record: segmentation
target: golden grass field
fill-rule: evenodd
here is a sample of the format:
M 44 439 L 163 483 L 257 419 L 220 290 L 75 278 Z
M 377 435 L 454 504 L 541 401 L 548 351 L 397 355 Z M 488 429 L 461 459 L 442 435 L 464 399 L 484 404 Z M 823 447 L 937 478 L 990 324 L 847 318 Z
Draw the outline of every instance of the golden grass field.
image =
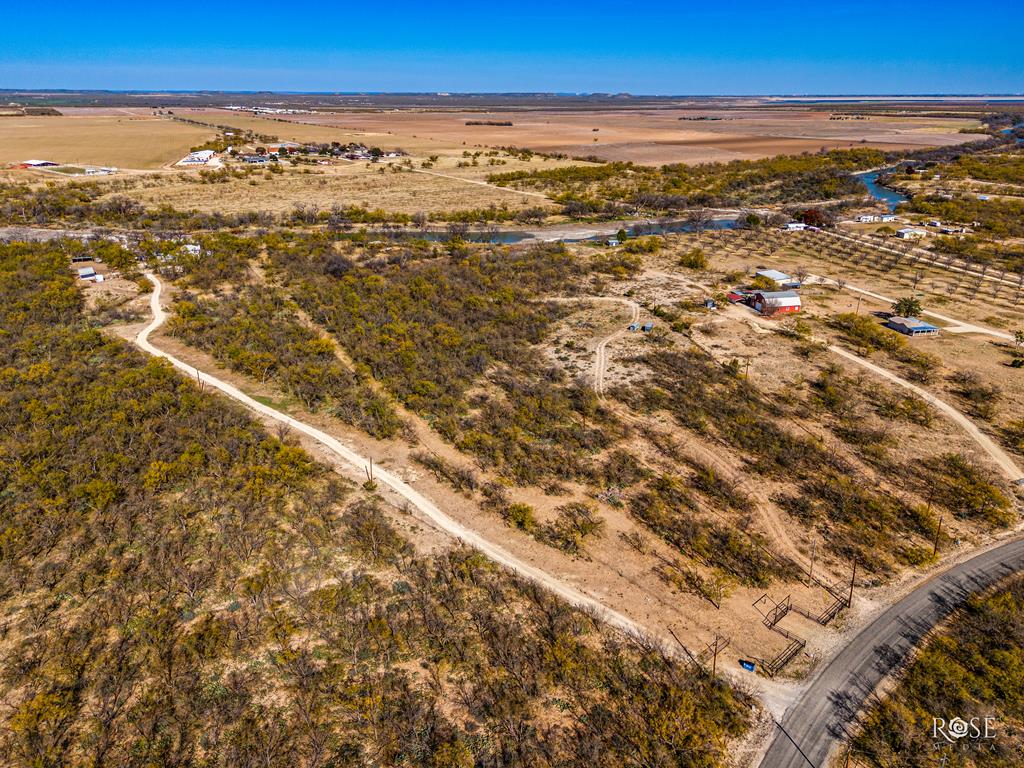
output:
M 280 212 L 292 210 L 297 204 L 325 209 L 355 205 L 397 213 L 435 212 L 482 208 L 492 205 L 517 210 L 521 208 L 552 205 L 544 199 L 511 190 L 471 183 L 458 179 L 413 172 L 396 173 L 385 167 L 361 163 L 343 166 L 311 170 L 289 168 L 282 174 L 256 172 L 246 177 L 215 183 L 202 183 L 196 173 L 161 174 L 128 179 L 131 188 L 116 194 L 126 194 L 151 208 L 165 203 L 179 209 L 229 213 L 260 211 Z
M 538 110 L 500 113 L 403 111 L 307 114 L 267 118 L 227 110 L 175 108 L 174 115 L 215 125 L 227 125 L 290 141 L 357 143 L 407 151 L 409 157 L 379 164 L 338 161 L 329 166 L 292 166 L 285 161 L 283 176 L 261 172 L 219 183 L 201 183 L 196 169 L 175 169 L 145 176 L 117 174 L 128 195 L 151 207 L 166 203 L 176 208 L 233 213 L 254 210 L 284 212 L 299 204 L 322 208 L 355 205 L 397 213 L 437 212 L 500 206 L 516 209 L 550 204 L 543 196 L 481 184 L 489 173 L 548 168 L 581 162 L 543 157 L 522 160 L 502 153 L 489 157 L 492 147 L 510 145 L 580 156 L 589 154 L 644 163 L 693 162 L 769 156 L 782 152 L 815 151 L 824 147 L 874 145 L 891 149 L 954 143 L 974 137 L 956 132 L 975 123 L 971 120 L 881 117 L 855 121 L 829 121 L 827 113 L 754 109 L 706 111 L 706 115 L 723 119 L 704 121 L 679 120 L 699 113 L 681 109 L 568 112 Z M 213 129 L 158 117 L 146 108 L 72 108 L 62 117 L 0 117 L 0 165 L 35 158 L 73 164 L 105 165 L 142 170 L 165 169 L 215 133 Z M 61 180 L 59 174 L 14 170 L 6 173 L 37 183 Z M 468 120 L 510 120 L 514 126 L 466 126 Z M 415 172 L 394 173 L 387 163 L 410 163 Z
M 298 124 L 314 123 L 343 131 L 387 136 L 396 144 L 433 142 L 442 147 L 518 146 L 545 152 L 598 157 L 608 160 L 629 160 L 643 164 L 688 163 L 761 158 L 780 154 L 859 146 L 869 146 L 892 150 L 954 144 L 977 138 L 958 131 L 979 125 L 974 119 L 873 116 L 864 120 L 829 120 L 829 113 L 804 110 L 751 109 L 733 110 L 639 109 L 635 110 L 466 112 L 446 111 L 340 112 L 284 116 L 280 119 Z M 471 121 L 511 121 L 513 126 L 465 125 Z M 699 116 L 714 120 L 683 120 Z
M 208 129 L 144 115 L 124 114 L 101 116 L 0 117 L 0 164 L 14 163 L 29 159 L 40 159 L 63 163 L 110 166 L 133 169 L 156 169 L 181 159 L 192 146 L 203 143 L 215 134 Z

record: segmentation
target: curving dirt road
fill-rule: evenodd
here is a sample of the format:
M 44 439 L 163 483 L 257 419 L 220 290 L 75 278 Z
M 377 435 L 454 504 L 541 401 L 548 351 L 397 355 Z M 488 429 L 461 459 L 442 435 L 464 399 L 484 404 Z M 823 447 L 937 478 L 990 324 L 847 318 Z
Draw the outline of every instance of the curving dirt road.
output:
M 640 625 L 589 596 L 566 584 L 550 574 L 518 558 L 503 548 L 485 539 L 441 511 L 433 502 L 387 470 L 375 466 L 373 472 L 375 481 L 385 486 L 417 510 L 435 526 L 484 554 L 497 563 L 522 576 L 541 585 L 573 605 L 592 612 L 611 626 L 639 638 L 650 638 L 650 634 Z M 360 455 L 330 435 L 271 407 L 258 402 L 235 387 L 176 358 L 153 345 L 148 337 L 166 321 L 166 313 L 160 303 L 162 284 L 155 274 L 146 272 L 155 287 L 149 300 L 153 319 L 135 338 L 136 345 L 149 354 L 163 359 L 195 380 L 212 387 L 260 415 L 275 420 L 315 440 L 333 453 L 359 477 L 370 464 L 370 460 Z
M 971 437 L 994 462 L 1012 483 L 1024 478 L 1024 473 L 1007 453 L 985 434 L 962 412 L 927 391 L 887 370 L 864 359 L 838 346 L 830 345 L 830 351 L 894 383 L 911 391 L 942 412 L 971 436 Z
M 509 187 L 505 187 L 482 180 L 468 178 L 450 174 L 418 168 L 411 168 L 412 171 L 420 174 L 433 176 L 498 190 L 508 193 L 538 198 L 546 201 L 550 201 L 550 197 L 543 193 L 517 189 Z
M 1024 569 L 1024 540 L 1015 540 L 986 551 L 930 579 L 885 611 L 864 628 L 821 669 L 782 719 L 782 723 L 760 763 L 761 768 L 822 768 L 836 745 L 846 737 L 850 725 L 881 681 L 904 663 L 927 634 L 972 594 Z M 951 713 L 938 713 L 934 716 L 947 716 Z

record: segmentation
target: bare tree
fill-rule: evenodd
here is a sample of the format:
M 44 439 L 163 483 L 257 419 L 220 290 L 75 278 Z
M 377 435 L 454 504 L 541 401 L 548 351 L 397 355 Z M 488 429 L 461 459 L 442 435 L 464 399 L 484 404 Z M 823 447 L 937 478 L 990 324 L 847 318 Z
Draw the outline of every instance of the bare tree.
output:
M 713 220 L 713 215 L 711 211 L 706 208 L 701 207 L 689 210 L 685 220 L 688 226 L 695 232 L 702 232 L 709 227 Z

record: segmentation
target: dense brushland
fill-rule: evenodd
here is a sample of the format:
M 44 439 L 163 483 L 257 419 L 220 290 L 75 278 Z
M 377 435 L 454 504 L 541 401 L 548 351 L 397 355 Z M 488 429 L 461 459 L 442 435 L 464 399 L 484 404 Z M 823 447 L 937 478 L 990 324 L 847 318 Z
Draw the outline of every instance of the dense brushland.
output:
M 537 519 L 536 510 L 509 500 L 501 485 L 535 486 L 561 496 L 567 483 L 580 483 L 593 496 L 627 508 L 633 517 L 704 572 L 685 565 L 666 574 L 685 590 L 710 595 L 705 579 L 760 587 L 797 576 L 799 569 L 758 532 L 752 520 L 757 503 L 728 481 L 655 433 L 641 435 L 670 464 L 660 467 L 638 459 L 624 439 L 635 433 L 608 402 L 600 401 L 586 382 L 572 381 L 542 357 L 537 346 L 572 305 L 545 301 L 545 297 L 589 290 L 586 281 L 635 272 L 648 239 L 638 238 L 622 249 L 585 257 L 558 245 L 516 247 L 415 243 L 391 246 L 319 235 L 294 234 L 253 241 L 227 237 L 203 241 L 210 252 L 197 259 L 183 252 L 177 263 L 182 286 L 204 286 L 205 293 L 181 295 L 171 330 L 254 380 L 272 379 L 284 392 L 315 408 L 322 394 L 335 415 L 378 436 L 393 434 L 399 423 L 376 392 L 384 392 L 427 421 L 466 456 L 466 463 L 449 463 L 425 451 L 417 459 L 438 477 L 536 538 L 574 555 L 583 553 L 586 538 L 600 531 L 600 515 L 588 514 L 548 523 Z M 811 383 L 807 402 L 781 403 L 702 352 L 677 353 L 662 349 L 634 362 L 654 384 L 616 391 L 622 402 L 641 415 L 665 409 L 688 431 L 723 443 L 766 481 L 790 485 L 772 501 L 810 530 L 829 531 L 827 547 L 844 562 L 854 558 L 882 578 L 929 561 L 940 507 L 977 526 L 1005 526 L 1011 521 L 1010 500 L 979 468 L 955 455 L 937 455 L 906 468 L 896 457 L 884 421 L 896 419 L 927 429 L 933 416 L 921 401 L 864 387 L 832 371 Z M 883 350 L 918 380 L 933 378 L 936 361 L 867 317 L 839 315 L 835 326 L 858 348 Z M 804 418 L 828 430 L 845 448 L 841 453 L 793 429 Z M 265 283 L 251 284 L 255 252 L 265 246 Z M 339 365 L 325 332 L 351 362 Z M 298 319 L 300 309 L 315 323 L 316 333 Z M 337 396 L 322 387 L 328 379 L 338 383 Z
M 803 525 L 823 532 L 827 548 L 845 560 L 854 559 L 879 575 L 891 574 L 898 565 L 918 565 L 928 560 L 928 542 L 936 535 L 937 519 L 932 504 L 949 510 L 959 518 L 997 527 L 1009 526 L 1013 519 L 1010 499 L 976 467 L 956 454 L 945 454 L 905 466 L 889 454 L 885 434 L 866 427 L 857 404 L 857 388 L 828 372 L 814 385 L 811 405 L 835 416 L 835 421 L 820 420 L 859 457 L 856 463 L 810 435 L 797 433 L 791 425 L 806 411 L 803 402 L 795 408 L 771 399 L 739 375 L 738 368 L 723 367 L 699 351 L 679 352 L 662 351 L 646 355 L 642 362 L 653 372 L 656 383 L 621 389 L 616 394 L 639 411 L 667 411 L 680 426 L 739 451 L 751 472 L 791 483 L 795 491 L 777 495 L 774 501 Z M 742 536 L 713 524 L 698 525 L 693 517 L 698 507 L 686 486 L 660 477 L 632 501 L 631 512 L 664 538 L 699 560 L 710 560 L 743 583 L 766 586 L 773 577 L 794 577 L 795 565 L 773 554 L 757 536 Z M 913 420 L 927 418 L 917 407 L 878 396 L 873 407 L 877 412 Z M 748 515 L 752 502 L 726 484 L 719 485 L 718 506 Z M 886 482 L 876 488 L 866 481 L 862 462 L 878 470 Z M 908 502 L 906 493 L 928 499 L 927 506 Z M 750 525 L 741 517 L 736 529 L 747 530 Z
M 519 483 L 539 482 L 548 477 L 583 477 L 594 470 L 588 457 L 609 445 L 621 429 L 597 402 L 594 393 L 582 383 L 566 381 L 565 374 L 545 363 L 534 346 L 543 339 L 552 321 L 568 311 L 564 305 L 542 301 L 544 294 L 574 290 L 573 284 L 592 267 L 558 245 L 527 248 L 466 248 L 456 244 L 439 252 L 394 254 L 388 259 L 358 261 L 323 238 L 296 238 L 270 242 L 270 257 L 296 302 L 341 345 L 354 362 L 364 367 L 409 409 L 429 419 L 440 433 L 479 460 L 484 468 L 491 468 Z
M 966 155 L 942 167 L 941 173 L 945 178 L 968 179 L 1017 185 L 1024 185 L 1024 151 L 1016 150 L 993 154 L 978 154 Z
M 964 236 L 936 237 L 928 245 L 935 251 L 968 259 L 986 268 L 993 266 L 1019 273 L 1024 271 L 1024 246 L 1020 241 L 1024 236 L 1024 202 L 1021 193 L 1024 182 L 1024 152 L 1018 147 L 1000 147 L 998 151 L 965 154 L 951 161 L 928 168 L 923 176 L 913 173 L 913 167 L 892 174 L 887 182 L 898 187 L 909 186 L 916 192 L 910 201 L 899 206 L 901 212 L 922 215 L 949 223 L 958 223 L 970 227 L 971 234 Z M 989 194 L 989 199 L 978 199 L 983 192 Z
M 781 156 L 763 160 L 693 165 L 676 164 L 654 168 L 626 163 L 609 163 L 595 167 L 578 166 L 490 175 L 491 183 L 544 190 L 575 213 L 600 212 L 609 204 L 625 203 L 648 209 L 671 211 L 693 206 L 716 206 L 760 205 L 837 199 L 862 194 L 863 186 L 850 175 L 851 171 L 879 166 L 886 161 L 885 153 L 868 148 L 797 156 Z
M 178 209 L 166 204 L 148 207 L 132 197 L 136 179 L 121 179 L 104 183 L 85 181 L 49 183 L 42 187 L 23 183 L 0 183 L 0 219 L 11 224 L 46 226 L 91 226 L 118 227 L 158 232 L 172 230 L 217 232 L 224 229 L 254 227 L 305 227 L 324 226 L 335 229 L 345 229 L 354 226 L 402 225 L 419 226 L 429 221 L 458 225 L 516 222 L 525 223 L 543 220 L 548 212 L 542 208 L 510 208 L 493 205 L 434 211 L 421 215 L 371 208 L 356 204 L 336 204 L 324 208 L 300 203 L 285 211 L 247 210 L 235 213 L 210 212 Z M 244 179 L 254 172 L 245 170 L 222 169 L 218 171 L 199 171 L 198 183 L 216 184 L 231 179 Z M 274 171 L 268 170 L 266 174 L 274 177 Z
M 286 437 L 272 437 L 240 410 L 200 390 L 161 361 L 152 360 L 93 328 L 58 247 L 0 246 L 0 551 L 4 714 L 0 715 L 0 751 L 11 765 L 58 766 L 242 765 L 613 766 L 724 766 L 726 739 L 741 734 L 749 721 L 749 699 L 717 680 L 615 637 L 590 618 L 460 549 L 425 559 L 390 525 L 375 495 L 354 491 Z
M 210 298 L 184 294 L 174 305 L 174 315 L 169 324 L 169 331 L 189 344 L 210 353 L 233 369 L 261 383 L 271 380 L 309 410 L 324 408 L 344 422 L 360 427 L 373 436 L 383 438 L 393 437 L 400 429 L 400 421 L 391 404 L 375 392 L 362 375 L 342 364 L 336 357 L 333 344 L 299 322 L 292 307 L 278 288 L 247 286 L 233 295 Z
M 1020 765 L 1024 724 L 1024 580 L 1017 578 L 1006 586 L 971 599 L 929 643 L 903 673 L 895 690 L 863 718 L 861 731 L 853 742 L 855 764 L 887 768 L 923 768 L 936 765 L 944 755 L 948 765 L 962 768 L 1009 768 Z M 933 734 L 933 719 L 937 717 L 947 722 L 956 717 L 966 720 L 992 718 L 992 739 L 965 738 L 953 744 Z

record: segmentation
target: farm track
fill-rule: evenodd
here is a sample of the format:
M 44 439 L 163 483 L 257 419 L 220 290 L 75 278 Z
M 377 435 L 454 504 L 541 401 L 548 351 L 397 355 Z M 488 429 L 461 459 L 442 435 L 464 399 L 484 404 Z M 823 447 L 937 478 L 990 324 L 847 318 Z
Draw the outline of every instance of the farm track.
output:
M 518 558 L 505 549 L 464 526 L 440 510 L 435 503 L 390 472 L 381 468 L 373 468 L 373 479 L 418 512 L 434 526 L 462 542 L 476 549 L 498 564 L 521 576 L 542 586 L 574 606 L 592 613 L 611 626 L 631 636 L 648 641 L 652 639 L 650 633 L 641 625 L 539 568 Z M 350 476 L 361 477 L 371 462 L 329 434 L 255 400 L 234 386 L 188 364 L 153 345 L 148 337 L 165 323 L 167 315 L 160 303 L 162 284 L 155 274 L 147 271 L 146 275 L 152 282 L 155 288 L 149 298 L 153 319 L 133 340 L 138 347 L 152 356 L 164 359 L 196 381 L 211 387 L 263 417 L 276 421 L 316 441 L 334 455 Z M 659 641 L 666 649 L 669 644 Z
M 970 323 L 942 314 L 929 310 L 923 310 L 921 314 L 951 325 L 947 328 L 943 328 L 944 331 L 955 333 L 973 333 L 990 336 L 1007 341 L 1014 341 L 1014 336 L 1009 333 Z M 890 305 L 894 303 L 894 299 L 860 287 L 846 284 L 845 289 L 864 295 Z M 808 276 L 807 283 L 838 286 L 835 280 L 812 274 Z
M 615 332 L 599 341 L 595 350 L 595 358 L 592 387 L 599 397 L 603 397 L 604 387 L 604 379 L 607 369 L 607 347 L 609 343 L 622 336 L 626 332 L 619 327 Z M 641 309 L 638 303 L 625 297 L 605 296 L 582 296 L 580 297 L 556 297 L 548 298 L 544 300 L 562 303 L 591 302 L 620 303 L 628 307 L 631 311 L 630 325 L 638 322 Z
M 939 410 L 968 434 L 972 439 L 993 461 L 1012 483 L 1024 478 L 1024 473 L 1007 453 L 977 427 L 965 414 L 926 390 L 873 363 L 858 356 L 836 345 L 829 345 L 830 351 L 912 392 Z
M 508 187 L 504 187 L 481 180 L 465 178 L 460 176 L 422 169 L 413 168 L 412 170 L 417 173 L 433 176 L 498 190 L 509 193 L 528 196 L 550 201 L 548 195 L 538 192 L 521 190 Z

